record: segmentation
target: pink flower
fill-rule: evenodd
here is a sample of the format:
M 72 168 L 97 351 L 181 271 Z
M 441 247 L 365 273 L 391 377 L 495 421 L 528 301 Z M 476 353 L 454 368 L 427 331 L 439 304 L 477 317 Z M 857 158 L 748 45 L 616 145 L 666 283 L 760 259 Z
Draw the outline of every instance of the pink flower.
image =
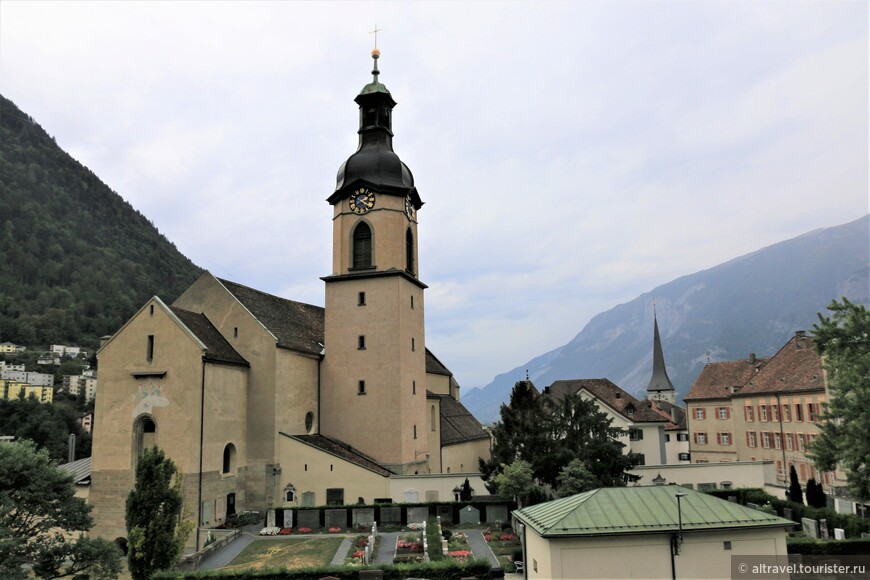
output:
M 310 528 L 305 527 L 301 527 L 297 529 L 298 532 L 304 534 L 310 533 L 313 530 Z
M 332 527 L 327 530 L 331 533 L 337 533 L 342 531 L 341 528 L 337 527 Z

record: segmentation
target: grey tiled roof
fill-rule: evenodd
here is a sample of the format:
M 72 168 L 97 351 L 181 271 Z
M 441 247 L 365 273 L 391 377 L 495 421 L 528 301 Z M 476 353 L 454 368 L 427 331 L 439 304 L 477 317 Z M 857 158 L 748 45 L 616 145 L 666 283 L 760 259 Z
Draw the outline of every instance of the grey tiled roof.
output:
M 440 399 L 440 416 L 441 446 L 447 446 L 490 438 L 488 434 L 474 416 L 458 401 L 449 395 L 435 394 L 427 390 L 427 399 Z
M 223 279 L 218 279 L 277 339 L 279 347 L 311 354 L 320 354 L 323 349 L 322 343 L 324 339 L 324 308 L 290 300 L 269 294 Z
M 64 464 L 58 466 L 60 469 L 72 475 L 74 483 L 90 483 L 92 457 L 88 457 L 79 460 Z
M 451 371 L 427 348 L 426 351 L 426 373 L 448 376 L 452 375 Z
M 588 379 L 558 380 L 544 390 L 543 396 L 561 399 L 568 395 L 576 393 L 583 389 L 627 419 L 636 423 L 647 422 L 664 422 L 669 420 L 644 402 L 637 399 L 607 379 Z
M 340 458 L 388 478 L 393 472 L 379 464 L 372 459 L 346 444 L 334 439 L 319 434 L 307 435 L 290 435 L 282 432 L 281 434 L 285 436 Z
M 204 360 L 249 366 L 249 364 L 227 341 L 208 319 L 204 314 L 191 312 L 177 307 L 170 307 L 172 311 L 182 322 L 185 326 L 205 344 L 207 349 L 204 355 Z

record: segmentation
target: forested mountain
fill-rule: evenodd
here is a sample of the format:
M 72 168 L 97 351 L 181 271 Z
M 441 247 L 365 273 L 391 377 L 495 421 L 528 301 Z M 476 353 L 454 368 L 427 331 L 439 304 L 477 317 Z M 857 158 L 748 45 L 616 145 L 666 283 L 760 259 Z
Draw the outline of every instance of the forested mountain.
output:
M 152 294 L 172 301 L 202 272 L 137 211 L 106 185 L 95 174 L 64 152 L 33 119 L 21 111 L 10 101 L 0 95 L 0 340 L 26 345 L 56 343 L 71 343 L 92 347 L 98 346 L 100 336 L 114 333 Z
M 833 299 L 845 296 L 857 303 L 868 304 L 868 263 L 870 259 L 870 215 L 844 225 L 817 230 L 737 258 L 707 270 L 688 275 L 658 287 L 629 302 L 595 316 L 572 341 L 496 377 L 487 387 L 466 391 L 462 401 L 482 422 L 497 420 L 500 404 L 508 400 L 513 384 L 524 377 L 527 368 L 532 381 L 541 389 L 558 379 L 608 378 L 623 388 L 644 397 L 652 371 L 653 302 L 655 298 L 659 327 L 669 375 L 680 396 L 685 395 L 707 361 L 739 360 L 754 352 L 760 357 L 772 356 L 797 329 L 810 331 L 818 316 Z

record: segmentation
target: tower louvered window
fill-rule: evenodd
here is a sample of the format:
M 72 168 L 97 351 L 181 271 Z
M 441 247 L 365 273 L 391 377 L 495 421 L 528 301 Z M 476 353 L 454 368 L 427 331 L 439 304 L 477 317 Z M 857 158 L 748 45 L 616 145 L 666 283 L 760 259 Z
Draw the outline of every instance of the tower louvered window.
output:
M 372 233 L 370 227 L 364 222 L 360 222 L 354 230 L 353 239 L 353 268 L 368 268 L 372 266 Z

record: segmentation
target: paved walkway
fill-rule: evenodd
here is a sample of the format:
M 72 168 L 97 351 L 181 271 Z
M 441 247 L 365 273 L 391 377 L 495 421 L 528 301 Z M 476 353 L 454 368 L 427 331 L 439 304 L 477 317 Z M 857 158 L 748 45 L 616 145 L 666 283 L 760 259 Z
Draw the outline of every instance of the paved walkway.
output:
M 392 564 L 396 554 L 396 547 L 399 534 L 397 533 L 380 533 L 379 536 L 380 540 L 379 541 L 378 553 L 372 563 L 375 564 Z
M 479 558 L 482 557 L 488 559 L 490 563 L 493 567 L 501 567 L 501 565 L 484 538 L 482 531 L 475 529 L 470 530 L 455 530 L 465 534 L 470 548 L 474 556 Z
M 260 537 L 246 529 L 242 529 L 239 537 L 225 546 L 217 550 L 210 552 L 197 566 L 196 570 L 212 570 L 222 568 L 226 566 L 237 556 L 255 539 Z M 258 531 L 260 526 L 255 526 Z
M 341 566 L 345 564 L 345 559 L 356 536 L 349 536 L 344 538 L 331 561 L 330 565 L 335 566 Z

